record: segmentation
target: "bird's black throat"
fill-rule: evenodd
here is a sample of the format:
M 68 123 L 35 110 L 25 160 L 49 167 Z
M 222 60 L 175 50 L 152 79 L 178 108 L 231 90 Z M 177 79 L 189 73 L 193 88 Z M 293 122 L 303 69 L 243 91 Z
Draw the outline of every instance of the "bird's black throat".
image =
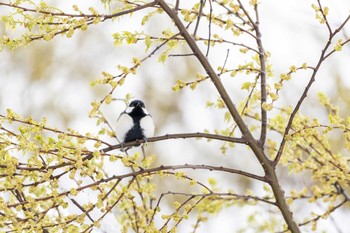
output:
M 129 142 L 137 140 L 144 139 L 145 137 L 143 131 L 141 127 L 140 122 L 143 117 L 147 116 L 147 114 L 145 114 L 143 110 L 140 106 L 136 106 L 128 115 L 133 119 L 134 126 L 129 130 L 125 137 L 124 142 Z
M 142 118 L 146 116 L 146 115 L 143 110 L 140 106 L 136 106 L 129 114 L 129 116 L 133 119 L 134 123 L 136 123 L 140 121 L 141 119 Z

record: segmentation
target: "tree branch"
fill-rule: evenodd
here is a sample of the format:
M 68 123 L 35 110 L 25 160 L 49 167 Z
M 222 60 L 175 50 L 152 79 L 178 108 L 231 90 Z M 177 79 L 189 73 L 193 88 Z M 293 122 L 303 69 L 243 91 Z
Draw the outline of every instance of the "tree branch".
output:
M 148 138 L 148 142 L 154 142 L 172 139 L 200 138 L 203 138 L 223 141 L 236 143 L 243 144 L 247 144 L 247 141 L 243 138 L 237 138 L 226 136 L 213 134 L 203 133 L 198 132 L 196 133 L 191 133 L 169 134 Z M 28 167 L 30 166 L 25 167 L 20 164 L 15 168 L 21 170 L 35 171 L 46 172 L 49 170 L 61 168 L 66 166 L 75 165 L 75 160 L 70 162 L 63 162 L 59 164 L 53 165 L 46 167 Z M 101 153 L 105 153 L 113 150 L 122 148 L 121 143 L 116 145 L 112 145 L 100 150 Z M 142 140 L 136 140 L 136 141 L 125 143 L 124 147 L 138 146 L 145 142 Z M 83 151 L 84 154 L 88 154 L 83 158 L 83 161 L 93 159 L 93 152 L 89 151 Z M 7 168 L 7 165 L 0 165 L 1 168 Z M 57 148 L 54 152 L 58 152 Z M 64 174 L 68 171 L 66 171 L 61 174 Z M 59 131 L 63 134 L 65 132 Z M 47 151 L 42 153 L 48 153 Z M 75 134 L 72 136 L 76 136 Z M 69 149 L 71 148 L 66 148 Z
M 246 138 L 248 144 L 254 152 L 257 152 L 259 161 L 263 164 L 269 163 L 268 159 L 264 155 L 257 142 L 252 135 L 248 128 L 245 124 L 236 107 L 233 103 L 225 88 L 214 70 L 205 56 L 202 52 L 197 45 L 195 41 L 189 33 L 179 18 L 171 8 L 163 0 L 159 0 L 159 4 L 174 22 L 178 28 L 180 32 L 199 61 L 200 62 L 215 86 L 229 111 L 240 129 L 244 138 Z
M 13 4 L 0 2 L 0 5 L 18 9 L 29 12 L 44 14 L 48 15 L 65 17 L 82 18 L 103 18 L 102 22 L 103 21 L 120 16 L 127 14 L 128 14 L 150 7 L 157 5 L 158 1 L 159 0 L 156 0 L 149 3 L 142 5 L 137 6 L 134 8 L 112 14 L 98 14 L 100 15 L 92 14 L 71 14 L 63 12 L 56 12 L 46 11 L 34 9 L 23 7 Z
M 247 141 L 243 138 L 237 138 L 226 136 L 214 134 L 204 133 L 198 132 L 196 133 L 186 133 L 172 134 L 168 134 L 161 136 L 152 137 L 147 139 L 147 142 L 154 142 L 172 139 L 177 139 L 196 138 L 202 138 L 211 139 L 230 142 L 242 144 L 247 144 Z M 125 143 L 124 147 L 138 146 L 139 145 L 145 141 L 141 140 L 136 140 L 136 141 Z M 116 145 L 115 145 L 107 147 L 101 150 L 101 152 L 107 152 L 113 150 L 122 148 L 120 144 Z
M 206 55 L 204 56 L 208 57 L 210 50 L 210 46 L 212 38 L 211 39 L 212 29 L 212 15 L 213 9 L 212 4 L 212 0 L 209 0 L 209 9 L 210 9 L 208 21 L 209 21 L 208 24 L 208 43 L 206 53 Z
M 256 23 L 253 23 L 256 34 L 257 41 L 256 39 L 259 51 L 260 70 L 261 70 L 260 74 L 261 74 L 261 105 L 261 122 L 260 145 L 263 149 L 265 144 L 267 133 L 267 111 L 262 107 L 264 102 L 265 103 L 267 99 L 266 80 L 266 62 L 265 51 L 263 46 L 261 37 L 262 37 L 259 26 L 260 23 L 258 9 L 258 5 L 256 4 L 254 8 L 256 13 Z
M 168 194 L 187 196 L 206 197 L 217 197 L 214 199 L 230 199 L 228 198 L 235 199 L 241 199 L 246 201 L 251 200 L 263 202 L 267 204 L 274 205 L 275 207 L 276 203 L 265 198 L 260 197 L 251 195 L 244 195 L 227 192 L 227 193 L 218 192 L 204 193 L 205 194 L 197 193 L 191 193 L 175 192 L 169 191 L 166 193 L 163 194 L 166 195 L 170 195 Z
M 200 6 L 199 11 L 197 16 L 197 20 L 193 34 L 194 39 L 195 38 L 198 30 L 202 14 L 203 9 L 205 5 L 205 0 L 200 0 Z
M 286 137 L 291 129 L 294 119 L 301 106 L 303 102 L 306 98 L 309 91 L 312 85 L 315 81 L 316 76 L 320 68 L 323 63 L 333 52 L 333 51 L 327 54 L 326 53 L 332 43 L 332 41 L 336 34 L 338 34 L 350 19 L 350 14 L 344 21 L 333 33 L 329 35 L 329 39 L 324 47 L 321 52 L 321 54 L 317 63 L 317 64 L 314 69 L 309 81 L 302 94 L 289 119 L 283 135 L 283 138 L 278 151 L 276 157 L 273 162 L 275 167 L 277 165 L 283 153 L 286 141 Z M 346 43 L 348 42 L 347 40 Z
M 324 11 L 321 4 L 320 0 L 317 0 L 320 10 L 321 13 L 325 21 L 328 31 L 329 31 L 329 35 L 332 35 L 333 33 L 330 25 L 328 21 L 327 16 Z
M 135 179 L 135 177 L 142 175 L 153 174 L 161 171 L 174 170 L 188 169 L 199 170 L 220 171 L 235 174 L 241 175 L 246 177 L 264 182 L 268 182 L 265 177 L 254 174 L 240 170 L 221 166 L 202 165 L 190 164 L 185 164 L 181 165 L 170 165 L 166 166 L 162 165 L 158 167 L 151 168 L 145 169 L 141 169 L 138 171 L 133 172 L 120 175 L 115 175 L 111 177 L 102 179 L 80 187 L 76 188 L 77 192 L 105 183 L 115 180 L 119 181 L 127 178 L 131 178 Z M 28 203 L 28 201 L 24 200 L 14 204 L 8 205 L 9 208 L 15 207 L 19 205 L 23 205 Z M 45 201 L 55 197 L 51 195 L 46 197 L 38 198 L 35 199 L 36 202 L 41 201 Z M 59 193 L 56 197 L 66 196 L 70 194 L 70 191 L 64 191 L 66 192 Z
M 222 83 L 207 59 L 197 45 L 195 40 L 191 36 L 179 18 L 175 13 L 164 0 L 159 0 L 159 4 L 161 7 L 168 15 L 173 21 L 191 49 L 211 79 L 216 88 L 233 118 L 238 126 L 243 136 L 247 141 L 248 146 L 250 147 L 259 161 L 266 174 L 266 176 L 269 180 L 269 183 L 272 189 L 276 199 L 276 202 L 287 224 L 289 229 L 294 233 L 299 233 L 300 230 L 296 222 L 294 221 L 292 212 L 290 211 L 288 206 L 284 197 L 284 192 L 280 186 L 274 169 L 275 169 L 270 160 L 269 160 L 260 146 L 257 140 L 255 140 L 236 108 Z

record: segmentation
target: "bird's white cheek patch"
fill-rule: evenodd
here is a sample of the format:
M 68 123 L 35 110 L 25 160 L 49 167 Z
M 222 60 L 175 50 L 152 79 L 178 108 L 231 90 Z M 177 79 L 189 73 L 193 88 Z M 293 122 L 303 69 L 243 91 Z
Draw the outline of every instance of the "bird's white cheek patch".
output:
M 142 108 L 143 112 L 147 115 L 149 115 L 149 114 L 146 108 Z
M 140 125 L 143 130 L 144 135 L 146 138 L 151 137 L 154 135 L 154 127 L 155 129 L 154 125 L 153 120 L 148 114 L 147 116 L 143 117 L 140 122 Z
M 127 113 L 131 113 L 134 108 L 135 107 L 126 107 L 128 108 L 124 111 Z
M 120 142 L 124 142 L 126 133 L 133 127 L 133 121 L 131 117 L 127 114 L 123 113 L 125 114 L 120 115 L 120 116 L 117 121 L 116 129 L 117 137 Z

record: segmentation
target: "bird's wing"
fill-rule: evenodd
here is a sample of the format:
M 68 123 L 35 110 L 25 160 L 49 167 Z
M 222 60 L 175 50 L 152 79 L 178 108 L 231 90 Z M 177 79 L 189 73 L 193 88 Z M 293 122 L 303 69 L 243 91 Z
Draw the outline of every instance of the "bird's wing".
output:
M 120 142 L 124 142 L 126 134 L 133 126 L 133 121 L 131 117 L 125 112 L 122 112 L 117 121 L 116 128 L 117 137 Z
M 148 116 L 143 117 L 140 122 L 140 125 L 143 130 L 143 133 L 146 138 L 152 137 L 154 134 L 154 125 L 152 117 L 150 115 L 146 115 Z

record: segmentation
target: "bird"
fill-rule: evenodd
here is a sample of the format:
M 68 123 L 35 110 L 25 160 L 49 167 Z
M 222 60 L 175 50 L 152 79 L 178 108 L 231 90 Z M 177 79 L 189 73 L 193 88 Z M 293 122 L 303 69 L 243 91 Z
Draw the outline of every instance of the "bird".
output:
M 129 105 L 120 115 L 117 120 L 116 128 L 117 138 L 122 146 L 122 151 L 124 143 L 131 142 L 137 140 L 144 140 L 146 143 L 148 138 L 154 136 L 154 127 L 155 129 L 154 123 L 152 117 L 148 112 L 143 101 L 139 100 L 133 100 Z

